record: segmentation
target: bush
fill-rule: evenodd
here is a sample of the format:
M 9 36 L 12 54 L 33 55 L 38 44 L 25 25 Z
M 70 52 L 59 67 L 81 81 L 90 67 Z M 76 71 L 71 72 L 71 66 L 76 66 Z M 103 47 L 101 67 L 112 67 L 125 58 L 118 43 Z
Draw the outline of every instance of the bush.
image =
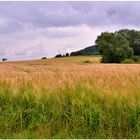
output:
M 6 59 L 8 58 L 3 58 L 2 60 L 3 62 L 8 60 Z
M 139 62 L 140 60 L 140 56 L 133 56 L 133 60 L 136 62 Z
M 64 57 L 60 54 L 59 54 L 54 57 L 57 58 Z
M 47 57 L 43 57 L 40 59 L 47 59 Z
M 132 59 L 125 59 L 122 63 L 130 64 L 134 63 L 134 60 Z
M 86 60 L 82 63 L 93 63 L 89 60 Z

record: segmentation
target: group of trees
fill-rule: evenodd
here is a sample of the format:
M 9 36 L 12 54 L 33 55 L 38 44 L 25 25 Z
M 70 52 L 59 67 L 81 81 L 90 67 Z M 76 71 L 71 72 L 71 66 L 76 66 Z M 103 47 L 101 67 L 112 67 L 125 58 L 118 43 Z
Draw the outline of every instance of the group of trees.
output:
M 57 58 L 64 57 L 68 57 L 69 55 L 69 53 L 64 54 L 62 55 L 63 54 L 58 54 L 54 57 Z
M 113 33 L 106 32 L 100 33 L 102 34 L 98 36 L 95 42 L 97 46 L 98 51 L 102 54 L 102 62 L 107 63 L 120 63 L 126 59 L 131 59 L 133 55 L 140 55 L 140 31 L 131 30 L 125 29 L 121 30 L 120 30 Z

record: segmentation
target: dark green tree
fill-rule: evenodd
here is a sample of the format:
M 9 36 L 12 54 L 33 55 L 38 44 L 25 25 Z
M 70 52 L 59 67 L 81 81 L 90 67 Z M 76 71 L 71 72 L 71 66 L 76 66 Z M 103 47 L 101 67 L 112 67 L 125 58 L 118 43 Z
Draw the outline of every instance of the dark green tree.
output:
M 105 33 L 101 33 L 101 35 L 97 37 L 97 40 L 95 41 L 97 45 L 97 48 L 102 55 L 102 62 L 107 63 L 120 63 L 127 58 L 131 58 L 133 54 L 133 50 L 130 46 L 129 48 L 129 41 L 124 37 L 123 36 L 116 33 L 103 32 Z
M 69 53 L 65 53 L 67 54 L 64 56 L 68 57 L 69 55 Z
M 8 60 L 6 59 L 8 58 L 3 58 L 2 60 L 3 62 Z
M 120 30 L 114 33 L 121 35 L 126 38 L 129 42 L 130 47 L 133 48 L 134 54 L 135 55 L 140 55 L 140 31 L 125 29 L 121 29 L 123 30 Z

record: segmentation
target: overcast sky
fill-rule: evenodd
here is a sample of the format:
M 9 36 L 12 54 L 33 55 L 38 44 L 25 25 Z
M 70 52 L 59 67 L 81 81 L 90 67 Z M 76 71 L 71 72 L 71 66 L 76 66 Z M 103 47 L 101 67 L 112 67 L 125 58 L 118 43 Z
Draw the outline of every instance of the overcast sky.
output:
M 55 56 L 58 53 L 63 53 L 70 52 L 81 49 L 94 44 L 96 38 L 101 32 L 108 31 L 113 31 L 124 28 L 133 28 L 139 30 L 140 26 L 140 2 L 96 2 L 98 1 L 90 2 L 34 2 L 29 2 L 0 2 L 0 59 L 5 57 L 10 60 L 33 59 L 40 58 L 44 56 L 51 57 Z

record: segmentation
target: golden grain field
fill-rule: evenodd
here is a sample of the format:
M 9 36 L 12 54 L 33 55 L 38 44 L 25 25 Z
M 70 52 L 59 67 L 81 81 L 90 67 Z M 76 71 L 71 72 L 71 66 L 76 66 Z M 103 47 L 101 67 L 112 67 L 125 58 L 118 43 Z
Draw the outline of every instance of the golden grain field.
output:
M 0 63 L 0 80 L 3 81 L 9 82 L 10 84 L 16 88 L 21 84 L 26 81 L 32 83 L 34 87 L 38 88 L 41 86 L 43 86 L 47 88 L 57 88 L 61 86 L 65 83 L 67 83 L 71 85 L 73 85 L 77 82 L 82 81 L 80 82 L 84 81 L 86 86 L 88 86 L 95 90 L 100 91 L 107 94 L 128 93 L 134 92 L 134 90 L 140 90 L 140 85 L 139 87 L 140 79 L 140 65 L 138 64 L 100 64 L 99 61 L 99 57 L 72 57 L 68 58 L 62 58 L 43 60 L 22 61 L 12 62 Z M 84 63 L 84 60 L 89 60 L 93 63 Z

